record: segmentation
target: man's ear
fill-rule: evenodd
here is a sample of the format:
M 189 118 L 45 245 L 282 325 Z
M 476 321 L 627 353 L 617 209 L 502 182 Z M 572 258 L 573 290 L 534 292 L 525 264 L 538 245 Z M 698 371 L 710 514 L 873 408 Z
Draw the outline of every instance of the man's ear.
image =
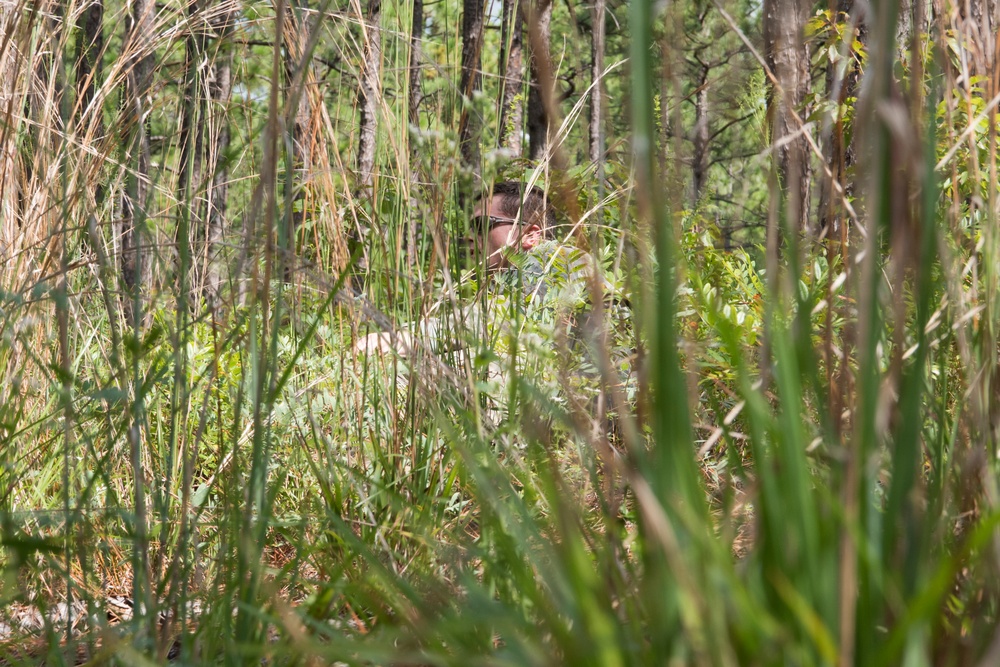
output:
M 541 243 L 543 237 L 541 227 L 536 224 L 530 224 L 525 227 L 521 235 L 521 248 L 525 251 L 529 251 Z

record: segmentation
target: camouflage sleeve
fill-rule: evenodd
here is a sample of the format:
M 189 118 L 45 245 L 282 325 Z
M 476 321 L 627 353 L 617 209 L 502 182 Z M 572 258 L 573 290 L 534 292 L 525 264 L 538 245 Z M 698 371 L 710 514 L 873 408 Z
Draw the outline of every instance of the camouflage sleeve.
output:
M 477 301 L 455 309 L 445 304 L 436 312 L 430 314 L 416 323 L 414 332 L 420 340 L 424 341 L 434 353 L 441 354 L 473 346 L 485 330 L 485 318 L 483 305 Z

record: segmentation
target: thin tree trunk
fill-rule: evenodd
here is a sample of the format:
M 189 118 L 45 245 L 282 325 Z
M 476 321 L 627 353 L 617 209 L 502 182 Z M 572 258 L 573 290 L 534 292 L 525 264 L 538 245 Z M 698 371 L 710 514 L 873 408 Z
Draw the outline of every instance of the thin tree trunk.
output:
M 10 261 L 15 257 L 20 234 L 18 212 L 19 188 L 20 180 L 16 174 L 16 129 L 12 123 L 4 123 L 0 130 L 0 267 L 6 272 L 14 263 Z M 15 79 L 16 63 L 16 53 L 13 48 L 0 51 L 0 113 L 5 118 L 11 119 L 16 117 L 22 104 Z M 15 30 L 20 14 L 13 5 L 4 4 L 0 6 L 0 34 L 7 35 Z
M 63 7 L 61 3 L 53 1 L 44 2 L 40 3 L 40 31 L 37 55 L 31 64 L 34 74 L 29 80 L 25 102 L 25 118 L 29 119 L 23 134 L 25 145 L 22 151 L 24 167 L 24 183 L 21 189 L 23 195 L 20 200 L 20 220 L 41 231 L 46 229 L 51 206 L 48 200 L 49 184 L 55 162 L 59 161 L 56 145 L 62 136 L 63 122 L 61 111 L 64 83 L 61 79 L 62 68 L 56 68 L 54 54 L 59 51 Z
M 125 189 L 121 196 L 118 236 L 120 252 L 119 263 L 123 287 L 123 303 L 127 321 L 134 327 L 140 326 L 142 306 L 151 275 L 149 243 L 143 232 L 146 222 L 149 184 L 150 151 L 146 115 L 148 110 L 146 106 L 151 84 L 153 57 L 150 41 L 153 33 L 153 16 L 156 8 L 153 0 L 132 0 L 126 19 L 124 52 L 127 59 L 123 96 L 122 141 L 125 151 L 125 163 L 129 166 Z
M 413 0 L 409 61 L 408 66 L 409 82 L 408 119 L 411 126 L 419 129 L 420 124 L 419 113 L 419 107 L 422 99 L 421 86 L 420 56 L 422 36 L 424 25 L 423 0 Z
M 821 179 L 819 191 L 820 197 L 817 213 L 819 224 L 819 237 L 832 239 L 842 223 L 841 216 L 841 206 L 836 194 L 836 185 L 843 187 L 845 182 L 844 175 L 841 167 L 844 162 L 844 126 L 839 104 L 832 104 L 836 101 L 842 103 L 847 89 L 847 80 L 838 80 L 838 62 L 832 61 L 827 63 L 826 70 L 824 75 L 826 95 L 834 110 L 828 121 L 828 134 L 824 134 L 823 148 L 824 160 L 831 173 L 830 177 L 825 176 Z M 849 4 L 854 0 L 842 0 L 841 7 Z M 847 58 L 851 57 L 852 53 L 848 51 Z
M 292 130 L 291 155 L 294 176 L 290 185 L 294 191 L 285 193 L 286 198 L 293 197 L 289 227 L 286 231 L 286 250 L 288 254 L 284 258 L 284 280 L 291 281 L 294 275 L 298 233 L 301 229 L 306 216 L 306 192 L 313 168 L 312 149 L 310 138 L 310 100 L 309 91 L 303 88 L 294 111 Z M 290 5 L 286 10 L 285 49 L 284 67 L 286 104 L 291 103 L 293 95 L 292 87 L 300 67 L 306 69 L 301 75 L 304 88 L 308 83 L 309 62 L 303 62 L 310 32 L 307 24 L 295 14 L 294 7 Z
M 536 53 L 532 50 L 530 62 L 531 84 L 528 99 L 528 111 L 529 155 L 531 159 L 536 160 L 540 158 L 549 142 L 550 122 L 545 105 L 545 97 L 541 88 L 542 84 L 539 72 L 539 58 L 547 58 L 549 53 Z M 551 32 L 552 0 L 535 0 L 531 18 L 537 30 L 537 41 L 546 46 L 550 44 Z M 543 64 L 551 70 L 551 63 Z
M 423 0 L 413 0 L 408 67 L 408 120 L 413 132 L 420 132 L 420 105 L 422 97 L 421 88 L 421 45 L 424 26 Z M 411 139 L 408 165 L 410 210 L 418 212 L 420 204 L 420 168 L 421 160 L 419 142 Z M 416 266 L 419 261 L 417 239 L 422 216 L 418 214 L 409 216 L 405 225 L 406 260 L 410 266 Z
M 231 80 L 232 50 L 227 40 L 235 15 L 230 9 L 214 22 L 213 28 L 218 34 L 214 56 L 209 58 L 209 43 L 205 28 L 189 38 L 186 67 L 199 69 L 188 71 L 187 100 L 182 125 L 181 190 L 185 193 L 183 201 L 191 201 L 189 227 L 192 239 L 189 293 L 192 309 L 199 310 L 203 298 L 211 311 L 220 305 L 222 282 L 221 252 L 225 229 L 225 215 L 228 175 L 228 169 L 221 159 L 229 149 L 229 131 L 226 111 L 231 95 Z M 205 69 L 198 65 L 207 60 L 210 64 Z M 188 160 L 189 149 L 194 152 Z
M 820 200 L 818 206 L 819 234 L 832 239 L 842 239 L 846 243 L 846 228 L 842 229 L 843 219 L 843 201 L 837 192 L 838 186 L 848 198 L 854 191 L 853 182 L 848 177 L 848 170 L 855 162 L 856 149 L 853 139 L 845 144 L 845 129 L 843 115 L 836 115 L 831 120 L 828 137 L 824 141 L 824 156 L 833 178 L 824 176 L 820 184 Z M 827 67 L 825 78 L 827 96 L 837 103 L 832 106 L 839 111 L 850 97 L 857 98 L 860 83 L 860 72 L 853 64 L 848 66 L 842 80 L 838 79 L 836 62 L 830 62 Z M 857 57 L 852 45 L 856 41 L 867 45 L 867 26 L 857 13 L 854 0 L 838 0 L 837 12 L 846 16 L 849 24 L 855 26 L 854 31 L 844 38 L 850 40 L 846 57 L 852 61 Z
M 145 325 L 144 306 L 152 275 L 149 236 L 146 232 L 149 191 L 150 149 L 147 123 L 148 103 L 154 63 L 151 40 L 153 35 L 154 0 L 131 0 L 125 19 L 124 57 L 125 79 L 121 98 L 123 107 L 121 123 L 123 158 L 127 171 L 125 188 L 120 199 L 120 215 L 117 231 L 124 315 L 134 337 L 138 340 Z M 133 600 L 149 609 L 153 601 L 150 591 L 151 576 L 147 532 L 147 496 L 141 452 L 142 440 L 142 397 L 136 394 L 130 404 L 127 440 L 129 444 L 133 493 L 135 547 L 132 559 L 133 581 Z M 148 632 L 155 634 L 155 622 L 151 621 Z
M 603 162 L 605 147 L 602 118 L 603 114 L 603 84 L 600 79 L 604 69 L 605 29 L 606 0 L 595 0 L 592 21 L 592 42 L 591 47 L 592 81 L 595 82 L 591 94 L 591 99 L 589 133 L 589 157 L 596 167 L 600 186 L 603 186 Z
M 498 145 L 507 149 L 512 157 L 520 157 L 522 153 L 523 114 L 523 12 L 519 0 L 503 0 L 501 69 L 500 130 L 498 136 Z M 602 3 L 606 0 L 597 0 Z
M 769 109 L 771 117 L 771 145 L 777 147 L 778 172 L 782 187 L 787 196 L 787 210 L 791 227 L 806 230 L 810 208 L 811 173 L 808 143 L 804 137 L 789 139 L 801 130 L 793 115 L 796 111 L 801 119 L 807 115 L 802 107 L 810 89 L 809 70 L 809 55 L 803 32 L 812 4 L 801 0 L 764 0 L 763 27 L 767 63 L 781 90 L 772 87 Z
M 204 293 L 209 309 L 214 311 L 221 303 L 222 291 L 226 278 L 222 253 L 226 229 L 226 213 L 229 176 L 227 154 L 229 150 L 230 136 L 228 109 L 232 93 L 232 75 L 233 51 L 228 39 L 236 13 L 231 11 L 224 16 L 223 22 L 219 29 L 218 46 L 210 71 L 208 85 L 210 99 L 206 122 L 208 137 L 205 168 L 211 176 L 208 182 L 206 225 L 205 229 L 204 254 L 201 260 L 204 279 Z
M 100 104 L 95 108 L 91 108 L 95 95 L 96 83 L 102 76 L 101 60 L 104 49 L 104 36 L 103 25 L 104 7 L 103 0 L 92 0 L 78 16 L 76 26 L 78 33 L 76 55 L 76 131 L 80 135 L 99 139 L 104 134 L 103 117 Z M 94 199 L 98 207 L 103 203 L 104 195 L 103 185 L 99 180 L 94 186 Z
M 895 47 L 897 51 L 904 52 L 909 48 L 913 26 L 913 18 L 914 0 L 898 0 L 898 4 L 896 30 L 896 43 Z
M 364 45 L 365 45 L 360 84 L 359 103 L 360 110 L 359 145 L 357 164 L 358 184 L 371 196 L 373 192 L 377 118 L 381 95 L 380 69 L 381 65 L 381 0 L 369 0 L 366 17 L 363 23 Z
M 997 23 L 998 4 L 997 0 L 968 0 L 968 10 L 962 5 L 960 14 L 967 15 L 968 26 L 965 32 L 972 38 L 973 50 L 973 61 L 976 74 L 986 76 L 992 79 L 997 74 L 994 70 L 993 65 L 994 60 Z M 983 85 L 984 90 L 989 85 Z
M 340 271 L 346 266 L 348 259 L 342 224 L 333 205 L 339 195 L 333 179 L 329 147 L 336 143 L 336 136 L 326 108 L 321 84 L 311 65 L 311 53 L 307 53 L 316 28 L 309 29 L 290 12 L 286 12 L 284 27 L 286 53 L 284 63 L 286 84 L 286 98 L 290 104 L 292 95 L 299 95 L 293 118 L 293 156 L 296 175 L 291 229 L 287 230 L 290 257 L 286 257 L 284 276 L 287 281 L 291 279 L 305 220 L 309 218 L 316 235 L 317 260 L 326 268 Z M 379 33 L 370 26 L 378 26 L 377 6 L 366 31 L 376 39 Z M 369 156 L 371 166 L 374 162 L 374 115 L 372 115 Z M 378 84 L 378 69 L 374 73 L 374 83 Z M 372 109 L 378 109 L 377 97 Z
M 48 95 L 51 77 L 55 74 L 54 55 L 59 49 L 58 31 L 61 25 L 61 3 L 51 0 L 47 2 L 40 0 L 41 30 L 39 51 L 33 61 L 34 71 L 34 81 L 28 92 L 26 109 L 28 116 L 33 122 L 29 127 L 33 143 L 39 141 L 45 127 L 38 127 L 51 119 L 50 101 Z M 55 95 L 61 95 L 62 90 L 54 90 Z
M 896 41 L 895 47 L 898 52 L 908 54 L 907 61 L 911 68 L 916 63 L 918 54 L 912 53 L 913 39 L 918 36 L 926 35 L 930 28 L 929 21 L 931 17 L 931 0 L 899 0 L 899 6 L 897 16 Z M 854 0 L 841 0 L 842 5 L 854 6 Z
M 201 283 L 196 264 L 192 262 L 191 230 L 200 230 L 206 206 L 199 186 L 202 160 L 204 100 L 201 94 L 201 64 L 205 51 L 204 31 L 194 27 L 200 8 L 200 0 L 191 0 L 187 7 L 190 29 L 185 41 L 184 84 L 181 129 L 179 140 L 180 147 L 177 196 L 180 203 L 178 224 L 175 235 L 175 244 L 178 249 L 179 270 L 188 284 L 181 287 L 190 291 L 179 298 L 190 298 L 188 306 L 197 310 L 200 304 Z
M 471 100 L 480 87 L 481 52 L 484 20 L 483 0 L 463 0 L 462 43 L 462 64 L 460 86 L 461 97 Z M 460 147 L 464 163 L 474 173 L 478 174 L 480 161 L 479 138 L 480 123 L 476 112 L 463 104 L 459 125 Z
M 101 76 L 101 58 L 104 48 L 103 16 L 104 12 L 103 0 L 92 0 L 78 16 L 76 28 L 79 32 L 76 53 L 76 87 L 78 99 L 76 106 L 78 118 L 84 119 L 93 100 L 95 92 L 95 83 Z M 94 113 L 94 122 L 98 127 L 96 134 L 101 133 L 101 113 Z
M 705 187 L 707 180 L 709 144 L 710 137 L 708 111 L 708 68 L 702 70 L 702 76 L 698 82 L 699 88 L 695 103 L 695 122 L 692 139 L 693 148 L 692 159 L 692 207 L 697 206 Z

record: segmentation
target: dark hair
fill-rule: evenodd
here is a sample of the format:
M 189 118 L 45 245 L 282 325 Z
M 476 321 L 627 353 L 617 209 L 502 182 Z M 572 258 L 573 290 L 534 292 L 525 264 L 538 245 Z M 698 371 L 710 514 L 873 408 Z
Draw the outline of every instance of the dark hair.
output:
M 499 211 L 512 218 L 517 216 L 520 210 L 522 224 L 537 224 L 546 238 L 551 238 L 554 234 L 556 223 L 555 210 L 545 192 L 537 186 L 533 186 L 525 191 L 523 184 L 517 181 L 505 181 L 494 184 L 492 191 L 493 202 L 498 202 Z

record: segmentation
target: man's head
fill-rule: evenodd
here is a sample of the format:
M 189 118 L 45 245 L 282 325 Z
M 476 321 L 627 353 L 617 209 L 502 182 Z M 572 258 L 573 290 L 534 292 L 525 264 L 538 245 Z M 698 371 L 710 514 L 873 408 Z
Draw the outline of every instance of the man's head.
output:
M 544 192 L 536 186 L 526 190 L 519 181 L 507 181 L 495 184 L 490 194 L 478 200 L 473 212 L 473 232 L 477 247 L 485 256 L 484 260 L 487 271 L 493 271 L 507 266 L 506 249 L 527 251 L 535 247 L 545 238 L 550 236 L 555 225 L 555 213 Z

